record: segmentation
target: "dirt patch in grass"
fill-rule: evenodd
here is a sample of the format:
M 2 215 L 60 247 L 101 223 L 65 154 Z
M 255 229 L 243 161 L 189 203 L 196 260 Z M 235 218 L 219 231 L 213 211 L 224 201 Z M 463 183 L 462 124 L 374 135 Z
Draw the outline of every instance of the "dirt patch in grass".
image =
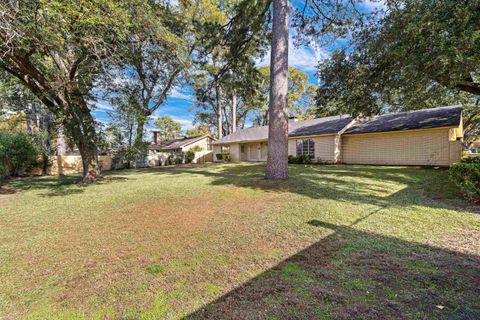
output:
M 264 256 L 273 249 L 261 229 L 251 223 L 269 213 L 272 207 L 282 201 L 277 193 L 254 198 L 237 186 L 229 186 L 218 193 L 208 192 L 167 201 L 162 198 L 129 205 L 124 208 L 99 215 L 79 217 L 43 226 L 35 231 L 39 234 L 47 232 L 51 236 L 40 243 L 27 245 L 13 257 L 9 265 L 15 265 L 17 269 L 12 281 L 17 283 L 16 290 L 9 293 L 16 301 L 15 305 L 24 307 L 24 312 L 28 312 L 29 302 L 22 298 L 22 291 L 38 292 L 37 298 L 46 303 L 65 309 L 95 309 L 114 300 L 114 315 L 128 315 L 131 310 L 148 310 L 160 290 L 170 291 L 181 290 L 182 294 L 173 301 L 165 302 L 174 309 L 182 310 L 196 299 L 208 299 L 234 287 L 242 275 L 247 276 L 260 266 L 254 264 L 243 265 L 242 260 L 248 260 L 253 255 Z M 126 296 L 121 292 L 138 292 Z M 48 286 L 47 295 L 41 292 Z
M 32 319 L 160 319 L 167 318 L 248 319 L 437 319 L 478 318 L 478 292 L 480 219 L 470 208 L 433 201 L 422 185 L 442 180 L 446 172 L 411 168 L 333 166 L 291 167 L 289 181 L 275 183 L 263 180 L 264 166 L 250 163 L 114 172 L 115 181 L 88 186 L 80 186 L 72 182 L 75 177 L 34 179 L 14 182 L 23 191 L 5 197 L 15 197 L 16 205 L 8 204 L 0 208 L 0 317 L 16 319 L 27 314 Z
M 0 196 L 4 195 L 8 195 L 15 194 L 16 192 L 16 190 L 12 188 L 10 188 L 0 187 Z

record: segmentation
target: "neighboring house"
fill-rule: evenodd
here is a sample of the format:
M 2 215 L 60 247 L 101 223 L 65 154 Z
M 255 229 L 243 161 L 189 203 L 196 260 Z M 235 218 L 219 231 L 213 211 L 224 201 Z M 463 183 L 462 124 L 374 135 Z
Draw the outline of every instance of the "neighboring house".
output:
M 160 133 L 157 131 L 153 131 L 153 142 L 148 147 L 149 152 L 148 161 L 150 166 L 154 166 L 163 165 L 165 160 L 170 154 L 174 154 L 182 152 L 186 152 L 195 149 L 201 149 L 197 151 L 194 158 L 193 163 L 213 161 L 212 145 L 215 139 L 209 135 L 186 137 L 161 141 Z
M 376 116 L 365 119 L 354 119 L 349 116 L 336 116 L 303 121 L 289 121 L 288 140 L 288 155 L 310 155 L 315 162 L 355 164 L 400 165 L 424 165 L 447 166 L 460 160 L 462 151 L 461 140 L 463 136 L 462 111 L 460 105 L 408 112 L 393 113 Z M 268 150 L 268 126 L 239 130 L 214 142 L 214 155 L 228 150 L 232 161 L 266 161 Z
M 471 145 L 470 150 L 474 153 L 480 154 L 480 139 L 476 139 L 478 140 L 473 141 Z

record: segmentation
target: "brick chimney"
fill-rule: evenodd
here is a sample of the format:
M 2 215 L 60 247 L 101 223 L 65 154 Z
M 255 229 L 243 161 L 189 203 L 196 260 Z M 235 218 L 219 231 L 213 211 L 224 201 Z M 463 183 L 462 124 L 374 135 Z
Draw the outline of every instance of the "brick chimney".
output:
M 161 139 L 160 132 L 154 131 L 153 132 L 153 140 L 154 144 L 159 145 L 161 143 Z

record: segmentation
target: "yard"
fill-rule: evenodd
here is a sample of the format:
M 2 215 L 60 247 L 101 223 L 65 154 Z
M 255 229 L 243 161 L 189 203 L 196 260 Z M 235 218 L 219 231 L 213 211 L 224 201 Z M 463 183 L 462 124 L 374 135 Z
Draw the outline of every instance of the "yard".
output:
M 74 177 L 12 180 L 0 196 L 0 319 L 155 319 L 172 318 L 203 319 L 480 319 L 480 208 L 459 200 L 445 170 L 398 167 L 346 166 L 291 166 L 289 181 L 274 183 L 263 180 L 264 164 L 212 164 L 200 166 L 120 171 L 108 174 L 108 179 L 96 185 L 76 185 Z

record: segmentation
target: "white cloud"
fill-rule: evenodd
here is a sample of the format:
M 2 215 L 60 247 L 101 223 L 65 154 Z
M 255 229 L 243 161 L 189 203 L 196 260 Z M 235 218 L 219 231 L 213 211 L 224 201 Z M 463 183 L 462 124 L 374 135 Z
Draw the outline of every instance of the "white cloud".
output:
M 362 4 L 362 6 L 366 9 L 370 11 L 373 11 L 377 9 L 379 10 L 386 9 L 387 7 L 385 0 L 365 0 Z
M 182 129 L 188 129 L 193 128 L 193 125 L 192 120 L 186 119 L 182 119 L 173 117 L 174 120 L 178 122 L 182 125 Z
M 329 53 L 325 49 L 321 48 L 316 48 L 301 46 L 303 47 L 295 47 L 292 40 L 289 40 L 289 48 L 288 52 L 289 56 L 288 60 L 289 62 L 289 66 L 292 66 L 305 72 L 316 71 L 319 61 L 323 60 L 329 57 Z M 256 64 L 259 66 L 268 66 L 270 63 L 270 49 L 267 55 L 263 59 Z
M 185 100 L 189 100 L 189 101 L 193 99 L 192 95 L 183 91 L 178 87 L 174 87 L 168 96 L 170 98 L 175 98 Z
M 94 108 L 98 110 L 107 111 L 112 111 L 114 110 L 113 106 L 109 103 L 105 101 L 96 101 L 94 104 Z

